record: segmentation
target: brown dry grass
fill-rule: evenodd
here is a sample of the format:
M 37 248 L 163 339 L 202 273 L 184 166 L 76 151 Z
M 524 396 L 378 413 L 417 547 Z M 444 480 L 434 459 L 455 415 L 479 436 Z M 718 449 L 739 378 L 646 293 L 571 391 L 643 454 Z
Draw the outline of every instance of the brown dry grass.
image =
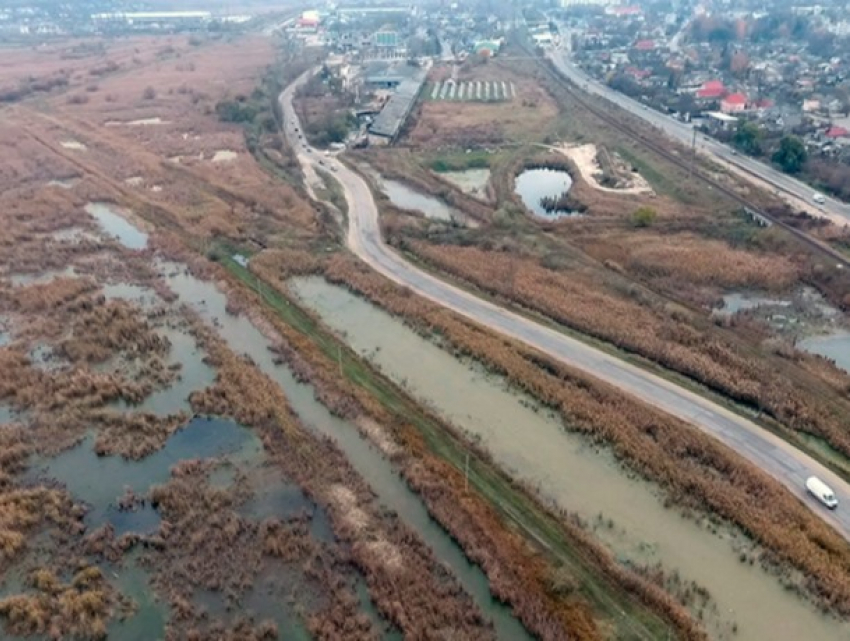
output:
M 471 247 L 436 246 L 421 242 L 409 242 L 404 245 L 419 257 L 448 273 L 463 279 L 484 290 L 505 297 L 590 336 L 596 337 L 681 373 L 741 403 L 762 408 L 788 427 L 820 436 L 843 453 L 850 455 L 850 434 L 847 429 L 847 401 L 830 388 L 824 388 L 824 378 L 811 378 L 793 362 L 776 355 L 772 357 L 758 344 L 711 325 L 707 319 L 675 304 L 657 302 L 637 285 L 627 286 L 620 292 L 602 287 L 596 270 L 553 271 L 540 266 L 536 261 L 501 252 L 490 252 Z
M 115 596 L 98 567 L 88 566 L 81 569 L 75 574 L 69 584 L 63 584 L 52 571 L 44 568 L 36 571 L 30 578 L 30 585 L 36 590 L 35 594 L 12 596 L 0 601 L 0 616 L 5 620 L 7 633 L 19 636 L 46 635 L 52 639 L 69 638 L 101 639 L 106 637 L 106 622 L 117 604 Z
M 786 256 L 737 249 L 722 241 L 703 238 L 687 233 L 663 235 L 652 231 L 606 236 L 607 240 L 595 239 L 585 244 L 585 249 L 599 259 L 613 261 L 629 272 L 650 280 L 667 280 L 673 283 L 686 283 L 690 286 L 720 288 L 754 288 L 771 291 L 786 291 L 799 281 L 799 269 Z

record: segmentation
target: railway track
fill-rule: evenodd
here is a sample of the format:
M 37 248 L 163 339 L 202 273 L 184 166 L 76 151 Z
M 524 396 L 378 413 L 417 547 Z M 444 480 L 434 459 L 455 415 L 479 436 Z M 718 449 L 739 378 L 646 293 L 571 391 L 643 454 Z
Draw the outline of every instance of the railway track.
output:
M 809 247 L 832 260 L 841 268 L 850 268 L 850 259 L 840 252 L 816 239 L 772 214 L 768 213 L 733 189 L 710 177 L 675 153 L 636 130 L 625 125 L 622 120 L 595 104 L 578 88 L 558 71 L 550 61 L 543 59 L 531 50 L 526 43 L 520 43 L 521 47 L 538 61 L 547 72 L 570 96 L 576 103 L 613 128 L 644 146 L 671 163 L 689 172 L 693 179 L 699 180 L 745 208 L 785 230 Z

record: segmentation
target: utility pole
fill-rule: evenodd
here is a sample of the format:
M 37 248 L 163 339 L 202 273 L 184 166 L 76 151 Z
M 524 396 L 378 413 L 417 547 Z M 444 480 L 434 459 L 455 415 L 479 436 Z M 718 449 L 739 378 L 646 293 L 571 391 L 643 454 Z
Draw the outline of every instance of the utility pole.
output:
M 696 144 L 697 130 L 695 126 L 693 126 L 692 145 L 692 161 L 690 167 L 688 180 L 690 184 L 692 178 L 695 164 L 696 160 Z

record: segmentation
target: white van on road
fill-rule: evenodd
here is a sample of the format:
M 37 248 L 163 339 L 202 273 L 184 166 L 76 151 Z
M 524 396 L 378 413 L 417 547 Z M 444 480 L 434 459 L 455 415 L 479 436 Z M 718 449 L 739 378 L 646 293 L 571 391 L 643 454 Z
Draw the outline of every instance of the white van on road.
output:
M 814 193 L 812 197 L 812 199 L 815 203 L 820 204 L 820 205 L 825 204 L 826 200 L 824 196 L 822 194 L 818 193 Z
M 830 509 L 835 509 L 839 504 L 832 489 L 817 477 L 813 476 L 806 479 L 806 487 L 808 492 Z

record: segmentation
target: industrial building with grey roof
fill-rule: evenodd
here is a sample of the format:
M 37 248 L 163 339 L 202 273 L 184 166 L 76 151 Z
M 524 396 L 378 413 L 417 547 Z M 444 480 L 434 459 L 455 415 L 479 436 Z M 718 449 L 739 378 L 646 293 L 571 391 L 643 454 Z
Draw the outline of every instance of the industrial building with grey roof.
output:
M 405 121 L 409 115 L 418 97 L 425 80 L 425 73 L 421 72 L 414 78 L 406 78 L 400 82 L 369 128 L 370 135 L 386 138 L 388 143 L 394 141 L 398 135 Z

